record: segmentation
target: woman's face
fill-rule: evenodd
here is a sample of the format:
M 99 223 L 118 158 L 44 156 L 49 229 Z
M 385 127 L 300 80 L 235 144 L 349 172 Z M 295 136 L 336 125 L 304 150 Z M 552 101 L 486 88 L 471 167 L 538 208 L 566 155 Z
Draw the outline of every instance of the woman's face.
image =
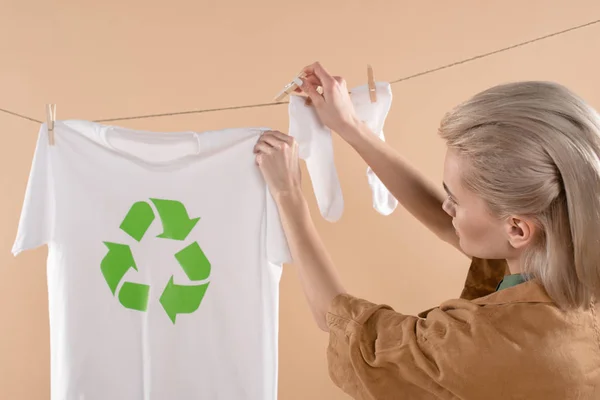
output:
M 459 238 L 460 245 L 463 251 L 470 256 L 488 259 L 508 259 L 516 257 L 518 252 L 514 245 L 514 235 L 519 233 L 519 227 L 512 222 L 512 218 L 501 220 L 491 214 L 483 199 L 464 187 L 462 183 L 462 173 L 468 166 L 464 160 L 452 149 L 447 150 L 444 168 L 444 187 L 447 197 L 443 204 L 443 209 L 453 218 L 452 222 Z

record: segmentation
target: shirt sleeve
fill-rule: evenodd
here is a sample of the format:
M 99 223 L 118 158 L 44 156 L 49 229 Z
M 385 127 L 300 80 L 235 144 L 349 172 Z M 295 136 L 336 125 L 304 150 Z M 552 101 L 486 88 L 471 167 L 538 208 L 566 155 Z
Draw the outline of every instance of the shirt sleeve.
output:
M 52 239 L 53 227 L 53 198 L 51 191 L 48 136 L 45 123 L 40 129 L 27 183 L 15 240 L 12 248 L 12 252 L 14 256 L 25 250 L 33 249 L 48 243 Z
M 459 304 L 451 307 L 432 309 L 425 318 L 397 313 L 389 306 L 375 304 L 343 293 L 336 297 L 332 303 L 327 318 L 330 338 L 327 354 L 330 377 L 337 386 L 355 399 L 392 399 L 401 393 L 404 399 L 454 398 L 448 388 L 448 382 L 465 380 L 454 366 L 461 364 L 459 347 L 473 348 L 470 341 L 471 323 L 478 311 L 478 306 L 468 301 L 458 299 Z

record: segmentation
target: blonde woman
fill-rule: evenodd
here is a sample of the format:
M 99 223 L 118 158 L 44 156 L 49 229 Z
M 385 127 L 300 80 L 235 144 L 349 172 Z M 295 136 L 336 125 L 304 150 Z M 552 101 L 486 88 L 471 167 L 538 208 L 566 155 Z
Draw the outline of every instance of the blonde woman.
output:
M 277 203 L 291 251 L 312 313 L 320 329 L 329 332 L 328 363 L 333 382 L 355 399 L 544 399 L 600 399 L 600 332 L 596 299 L 600 294 L 600 118 L 597 112 L 565 87 L 548 82 L 524 82 L 499 85 L 483 91 L 450 111 L 441 122 L 439 133 L 447 144 L 444 172 L 445 195 L 429 184 L 393 150 L 356 119 L 344 80 L 330 75 L 318 62 L 304 69 L 308 75 L 301 90 L 311 98 L 321 120 L 349 143 L 378 175 L 401 204 L 438 236 L 473 259 L 462 296 L 415 316 L 402 314 L 385 305 L 375 304 L 346 292 L 312 222 L 300 186 L 297 147 L 292 138 L 280 132 L 265 132 L 255 147 L 257 162 Z M 323 89 L 322 95 L 315 90 L 320 85 Z

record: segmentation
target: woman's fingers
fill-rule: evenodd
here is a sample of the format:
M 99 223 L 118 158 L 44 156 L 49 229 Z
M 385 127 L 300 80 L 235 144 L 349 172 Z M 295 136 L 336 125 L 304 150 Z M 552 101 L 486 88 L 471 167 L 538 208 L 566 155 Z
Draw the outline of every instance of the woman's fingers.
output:
M 335 82 L 342 85 L 345 84 L 345 80 L 339 76 L 334 76 L 330 75 L 327 71 L 318 61 L 306 67 L 301 71 L 305 74 L 304 81 L 307 81 L 316 87 L 321 86 L 325 89 L 325 88 L 329 88 L 334 85 Z
M 291 136 L 286 134 L 279 131 L 265 131 L 261 138 L 274 148 L 278 150 L 284 149 L 284 148 L 293 146 L 296 140 Z
M 307 81 L 315 87 L 321 86 L 321 81 L 314 75 L 308 75 L 305 77 L 300 79 L 304 82 L 308 82 Z M 296 92 L 300 92 L 303 90 L 300 88 L 295 89 Z
M 317 87 L 313 84 L 307 80 L 304 80 L 302 85 L 301 88 L 304 93 L 307 94 L 314 104 L 319 104 L 324 101 L 324 99 L 322 95 L 317 91 Z
M 317 76 L 313 75 L 309 75 L 300 79 L 303 81 L 303 85 L 302 85 L 294 91 L 299 93 L 303 93 L 307 95 L 312 101 L 319 100 L 318 98 L 323 96 L 318 92 L 317 88 L 322 86 L 321 82 Z
M 303 69 L 303 72 L 309 76 L 314 75 L 319 79 L 324 89 L 325 89 L 332 85 L 335 80 L 325 69 L 318 61 L 308 66 Z
M 304 78 L 300 78 L 301 82 L 310 85 L 315 88 L 316 88 L 321 86 L 322 88 L 321 82 L 318 78 L 313 75 L 314 76 L 309 76 Z M 295 93 L 300 93 L 304 92 L 304 91 L 301 86 L 295 89 Z
M 263 136 L 266 140 L 275 140 L 287 143 L 287 144 L 291 144 L 294 142 L 294 138 L 289 135 L 286 134 L 279 131 L 266 131 L 263 135 Z
M 304 78 L 302 78 L 303 81 L 307 81 L 316 87 L 321 86 L 322 86 L 321 82 L 317 76 L 313 75 L 309 75 Z M 339 76 L 334 76 L 332 77 L 338 84 L 343 85 L 347 82 L 345 82 L 344 78 L 343 78 Z M 297 88 L 296 91 L 301 91 L 301 89 Z
M 270 154 L 271 151 L 273 151 L 273 146 L 266 142 L 261 140 L 256 143 L 254 147 L 254 153 L 261 153 Z
M 294 143 L 294 139 L 290 136 L 278 131 L 265 131 L 261 136 L 257 142 L 255 146 L 255 152 L 261 152 L 269 154 L 273 149 L 281 149 L 284 143 L 290 145 Z

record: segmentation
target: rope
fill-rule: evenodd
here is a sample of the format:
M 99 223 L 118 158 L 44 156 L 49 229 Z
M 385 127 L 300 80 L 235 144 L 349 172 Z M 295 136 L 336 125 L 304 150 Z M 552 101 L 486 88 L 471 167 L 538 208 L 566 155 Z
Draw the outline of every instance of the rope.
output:
M 427 70 L 391 81 L 390 84 L 395 84 L 450 68 L 511 50 L 577 30 L 582 29 L 600 23 L 600 20 L 595 20 L 587 23 L 542 36 L 506 47 L 455 62 L 435 68 Z M 134 116 L 103 119 L 96 120 L 92 122 L 109 122 L 160 117 L 173 116 L 188 114 L 196 114 L 223 111 L 267 107 L 277 106 L 290 103 L 288 102 L 273 102 L 271 103 L 253 104 L 247 105 L 218 108 L 196 110 Z M 42 121 L 15 112 L 0 108 L 0 111 L 10 115 L 34 122 L 42 123 Z

